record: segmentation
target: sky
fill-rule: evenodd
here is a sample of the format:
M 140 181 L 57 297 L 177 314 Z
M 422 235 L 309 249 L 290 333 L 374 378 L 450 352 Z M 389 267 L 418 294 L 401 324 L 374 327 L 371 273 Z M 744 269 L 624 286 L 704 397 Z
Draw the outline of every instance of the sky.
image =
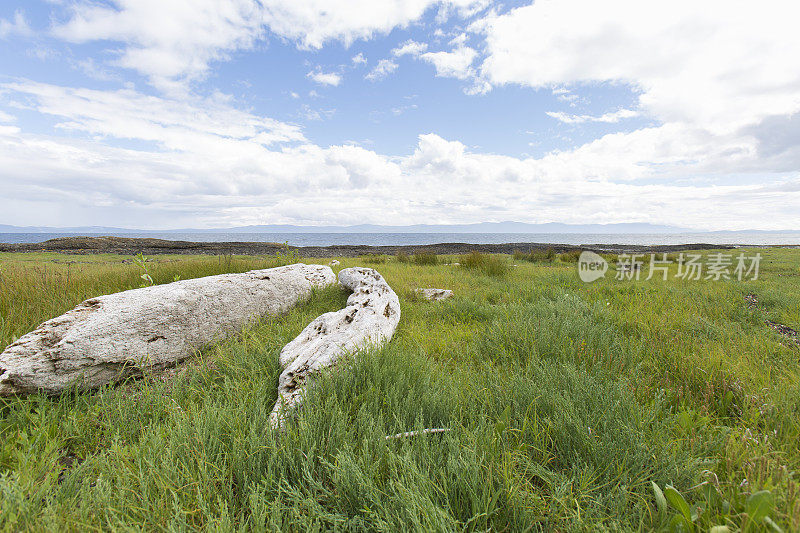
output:
M 645 222 L 709 230 L 800 229 L 800 6 L 792 1 L 690 0 L 541 0 L 497 3 L 487 0 L 4 0 L 0 5 L 0 224 L 66 226 L 97 225 L 147 229 L 216 228 L 256 224 L 340 225 L 361 224 L 456 224 L 497 221 L 587 223 Z

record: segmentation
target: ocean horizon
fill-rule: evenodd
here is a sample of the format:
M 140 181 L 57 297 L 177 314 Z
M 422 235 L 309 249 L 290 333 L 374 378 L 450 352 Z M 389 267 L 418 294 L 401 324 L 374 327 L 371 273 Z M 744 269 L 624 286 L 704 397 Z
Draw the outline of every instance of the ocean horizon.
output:
M 43 242 L 54 238 L 85 236 L 97 237 L 108 236 L 135 238 L 153 238 L 177 241 L 210 242 L 275 242 L 298 246 L 366 245 L 374 246 L 421 245 L 457 242 L 475 244 L 534 243 L 578 245 L 614 244 L 629 245 L 650 245 L 709 244 L 757 246 L 762 245 L 800 245 L 800 233 L 769 232 L 671 233 L 667 234 L 637 233 L 626 234 L 614 233 L 271 233 L 211 233 L 195 232 L 187 233 L 165 232 L 127 233 L 65 233 L 0 233 L 0 242 L 14 244 Z

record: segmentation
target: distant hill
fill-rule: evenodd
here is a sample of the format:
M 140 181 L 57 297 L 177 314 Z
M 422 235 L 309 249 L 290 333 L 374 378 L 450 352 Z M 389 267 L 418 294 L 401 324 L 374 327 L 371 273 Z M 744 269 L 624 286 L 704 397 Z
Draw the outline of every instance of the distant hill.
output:
M 485 222 L 473 224 L 443 225 L 424 224 L 401 226 L 388 226 L 367 224 L 346 226 L 255 225 L 226 228 L 188 228 L 164 230 L 148 230 L 100 226 L 62 227 L 34 226 L 24 227 L 0 224 L 0 233 L 57 233 L 119 235 L 156 233 L 160 234 L 199 233 L 431 233 L 435 234 L 450 233 L 511 233 L 556 234 L 661 234 L 694 233 L 800 233 L 800 230 L 776 230 L 772 231 L 754 230 L 724 231 L 711 232 L 702 230 L 665 225 L 656 225 L 648 223 L 582 224 L 549 223 L 533 224 L 517 222 Z
M 324 227 L 281 225 L 249 226 L 228 229 L 221 231 L 236 232 L 253 232 L 312 233 L 344 232 L 349 233 L 682 233 L 688 231 L 684 228 L 668 226 L 661 226 L 644 223 L 598 224 L 577 225 L 557 223 L 532 224 L 516 222 L 485 222 L 484 223 L 453 225 L 437 225 L 423 224 L 403 226 L 362 225 L 346 226 L 332 226 Z
M 64 227 L 34 226 L 17 226 L 0 224 L 0 233 L 144 233 L 148 230 L 143 230 L 120 228 L 100 226 Z
M 347 226 L 256 225 L 225 228 L 188 228 L 165 230 L 147 230 L 100 226 L 63 227 L 33 226 L 24 227 L 0 224 L 0 233 L 77 233 L 100 234 L 161 233 L 601 233 L 614 234 L 637 233 L 682 233 L 696 230 L 671 226 L 657 225 L 646 223 L 588 224 L 579 225 L 558 223 L 532 224 L 516 222 L 485 222 L 485 223 L 450 225 L 437 225 L 425 224 L 401 226 L 388 226 L 367 224 Z

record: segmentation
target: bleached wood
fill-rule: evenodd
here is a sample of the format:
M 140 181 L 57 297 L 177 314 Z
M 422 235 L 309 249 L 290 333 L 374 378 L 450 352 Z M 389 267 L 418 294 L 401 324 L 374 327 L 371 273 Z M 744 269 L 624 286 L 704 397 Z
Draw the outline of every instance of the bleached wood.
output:
M 0 355 L 0 395 L 22 394 L 40 391 L 56 395 L 74 384 L 80 389 L 90 389 L 149 370 L 166 368 L 193 355 L 199 348 L 236 332 L 253 319 L 285 312 L 310 294 L 313 288 L 327 285 L 337 280 L 329 266 L 295 264 L 286 266 L 243 273 L 211 276 L 126 291 L 89 299 L 65 314 L 47 321 L 9 346 Z
M 271 414 L 271 424 L 273 428 L 282 427 L 286 413 L 302 403 L 306 387 L 313 377 L 324 368 L 332 366 L 344 355 L 370 345 L 379 345 L 390 340 L 400 319 L 400 306 L 398 297 L 378 272 L 370 268 L 354 267 L 341 270 L 338 276 L 341 285 L 353 291 L 343 309 L 323 314 L 310 323 L 298 336 L 284 347 L 280 355 L 280 359 L 285 368 L 279 378 L 278 398 Z

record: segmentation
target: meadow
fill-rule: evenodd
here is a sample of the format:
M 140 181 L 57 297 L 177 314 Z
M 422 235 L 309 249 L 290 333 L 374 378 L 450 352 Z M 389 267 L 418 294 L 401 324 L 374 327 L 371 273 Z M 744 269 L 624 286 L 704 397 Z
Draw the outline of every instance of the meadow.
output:
M 341 259 L 335 270 L 360 264 L 378 269 L 401 298 L 402 317 L 394 338 L 384 347 L 354 354 L 340 367 L 323 375 L 285 432 L 270 431 L 268 417 L 276 396 L 279 350 L 316 315 L 343 307 L 348 294 L 336 287 L 325 288 L 286 315 L 254 322 L 236 337 L 208 347 L 178 372 L 151 375 L 94 391 L 51 397 L 0 398 L 0 531 L 310 531 L 333 530 L 362 531 L 800 531 L 800 345 L 769 323 L 800 329 L 800 249 L 762 249 L 759 280 L 677 280 L 673 263 L 667 279 L 616 280 L 613 270 L 593 284 L 579 281 L 574 254 L 517 254 L 513 256 L 377 256 Z M 39 324 L 90 297 L 155 283 L 275 266 L 298 257 L 242 257 L 68 255 L 42 254 L 0 254 L 0 350 Z M 421 300 L 413 290 L 419 286 L 452 289 L 456 296 L 440 303 Z M 445 432 L 386 440 L 384 436 L 428 428 L 447 428 Z

